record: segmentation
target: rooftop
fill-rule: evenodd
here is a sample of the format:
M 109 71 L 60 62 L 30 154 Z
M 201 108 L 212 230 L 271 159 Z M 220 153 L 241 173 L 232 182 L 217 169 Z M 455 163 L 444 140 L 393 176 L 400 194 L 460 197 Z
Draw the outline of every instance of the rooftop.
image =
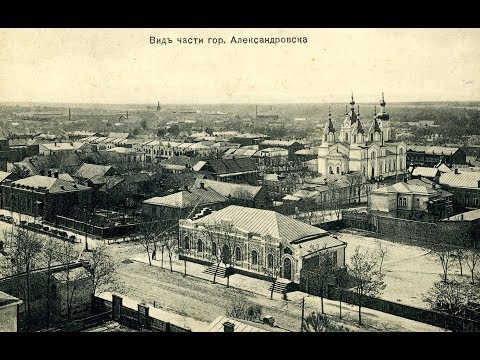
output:
M 22 188 L 22 187 L 33 190 L 38 190 L 42 187 L 50 193 L 57 193 L 88 190 L 91 188 L 81 185 L 72 183 L 72 182 L 58 178 L 38 175 L 34 175 L 29 177 L 12 182 L 12 186 L 14 186 Z
M 193 222 L 198 224 L 215 225 L 223 220 L 227 220 L 236 228 L 249 233 L 257 234 L 263 237 L 269 236 L 279 241 L 290 243 L 308 237 L 315 235 L 320 236 L 325 236 L 329 234 L 328 232 L 281 214 L 274 211 L 245 207 L 235 205 L 231 205 L 223 209 L 214 212 Z
M 112 166 L 108 165 L 100 165 L 85 163 L 80 166 L 80 168 L 75 172 L 75 176 L 81 178 L 86 179 L 90 179 L 97 176 L 103 176 L 109 172 L 112 168 Z
M 449 147 L 435 146 L 431 146 L 415 145 L 413 146 L 409 146 L 407 147 L 407 151 L 419 152 L 423 152 L 427 154 L 448 155 L 452 155 L 460 149 L 457 147 Z
M 191 190 L 184 190 L 176 193 L 161 197 L 156 197 L 149 199 L 145 200 L 144 203 L 147 204 L 177 208 L 187 208 L 195 206 L 204 205 L 215 203 L 227 202 L 227 199 L 212 189 L 207 188 L 205 189 L 196 188 Z
M 22 300 L 13 296 L 10 295 L 4 292 L 0 291 L 0 308 L 4 306 L 17 304 L 21 304 L 22 302 Z
M 480 209 L 475 209 L 477 210 L 474 210 L 452 216 L 446 219 L 443 220 L 445 221 L 472 221 L 479 220 L 480 218 Z
M 205 188 L 210 188 L 214 190 L 218 193 L 227 198 L 229 197 L 234 199 L 249 200 L 253 200 L 258 194 L 262 188 L 261 186 L 255 186 L 246 184 L 242 184 L 223 182 L 213 180 L 203 179 L 196 179 L 194 186 L 198 188 L 201 187 L 201 183 L 203 183 Z
M 472 188 L 480 189 L 480 172 L 474 171 L 466 171 L 464 172 L 459 170 L 457 174 L 453 171 L 441 174 L 439 181 L 440 185 L 446 185 L 452 187 L 474 189 Z
M 412 176 L 421 176 L 426 177 L 433 178 L 437 176 L 439 172 L 439 169 L 437 168 L 423 167 L 415 167 L 412 172 Z

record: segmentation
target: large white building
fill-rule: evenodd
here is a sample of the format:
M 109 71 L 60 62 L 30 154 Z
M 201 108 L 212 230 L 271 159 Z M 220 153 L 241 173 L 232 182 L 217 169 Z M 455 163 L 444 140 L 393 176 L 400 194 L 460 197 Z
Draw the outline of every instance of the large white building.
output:
M 360 108 L 355 113 L 355 103 L 352 95 L 349 112 L 346 106 L 345 118 L 338 132 L 334 127 L 330 112 L 328 122 L 324 128 L 321 145 L 318 151 L 318 172 L 323 175 L 332 174 L 345 174 L 351 172 L 360 172 L 368 179 L 378 179 L 395 176 L 405 173 L 406 169 L 406 145 L 403 141 L 399 142 L 393 142 L 394 136 L 389 115 L 386 111 L 383 93 L 380 103 L 380 113 L 376 114 L 376 105 L 372 123 L 364 128 L 360 118 Z

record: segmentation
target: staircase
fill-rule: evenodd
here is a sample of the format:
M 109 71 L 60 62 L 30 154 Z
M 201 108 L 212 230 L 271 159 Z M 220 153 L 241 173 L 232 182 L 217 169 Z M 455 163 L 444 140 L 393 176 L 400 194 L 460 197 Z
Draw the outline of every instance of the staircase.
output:
M 208 215 L 212 213 L 212 209 L 205 207 L 199 213 L 195 214 L 192 218 L 192 220 L 196 220 L 204 216 Z
M 223 278 L 227 277 L 226 269 L 227 271 L 227 269 L 224 264 L 220 264 L 218 267 L 218 270 L 216 270 L 217 268 L 217 264 L 213 264 L 203 271 L 203 273 L 211 275 L 213 279 L 213 277 L 215 273 L 215 271 L 217 271 L 216 276 L 218 278 Z
M 271 293 L 272 289 L 272 285 L 273 287 L 273 292 L 283 294 L 288 292 L 289 290 L 288 288 L 292 281 L 285 279 L 277 279 L 274 283 L 270 283 L 269 289 L 268 289 Z

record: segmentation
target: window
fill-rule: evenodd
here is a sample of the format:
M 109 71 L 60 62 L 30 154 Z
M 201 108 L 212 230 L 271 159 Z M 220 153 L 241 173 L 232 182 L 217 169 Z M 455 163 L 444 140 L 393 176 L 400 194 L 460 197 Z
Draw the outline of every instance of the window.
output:
M 339 174 L 340 173 L 340 169 L 337 165 L 336 169 L 336 173 Z
M 337 251 L 333 251 L 331 254 L 332 258 L 332 263 L 333 267 L 337 267 Z
M 333 170 L 331 166 L 329 166 L 329 173 L 332 174 L 333 174 Z
M 203 244 L 202 240 L 198 239 L 197 242 L 197 252 L 203 252 Z
M 212 243 L 212 255 L 216 256 L 217 254 L 217 247 L 216 243 Z
M 253 265 L 257 265 L 258 263 L 258 254 L 256 250 L 253 250 L 251 253 L 251 264 Z
M 473 204 L 474 206 L 478 206 L 479 204 L 479 199 L 478 198 L 474 198 L 473 200 Z
M 374 135 L 372 134 L 374 133 L 370 134 L 370 141 L 374 142 L 373 141 L 373 137 Z
M 184 241 L 184 247 L 187 251 L 188 250 L 190 249 L 189 244 L 189 240 L 188 236 L 185 236 Z
M 345 141 L 349 142 L 348 141 L 348 133 L 345 133 Z
M 464 204 L 467 205 L 469 204 L 469 198 L 467 194 L 464 199 Z
M 357 141 L 357 136 L 355 135 L 353 135 L 353 143 L 356 143 Z
M 406 207 L 407 205 L 407 199 L 403 197 L 400 197 L 398 200 L 398 206 L 402 207 Z
M 242 261 L 241 251 L 240 247 L 236 247 L 235 252 L 235 260 L 238 261 Z
M 269 269 L 273 269 L 274 265 L 273 266 L 274 260 L 273 256 L 272 254 L 268 254 L 267 257 L 267 266 Z
M 293 254 L 291 249 L 287 247 L 286 247 L 283 252 L 285 253 L 283 254 L 287 254 L 291 255 Z

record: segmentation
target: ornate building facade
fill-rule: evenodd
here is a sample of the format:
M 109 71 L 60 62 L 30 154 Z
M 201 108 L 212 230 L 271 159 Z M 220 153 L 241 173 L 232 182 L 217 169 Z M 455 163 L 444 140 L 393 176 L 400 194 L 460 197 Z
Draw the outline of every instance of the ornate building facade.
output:
M 318 172 L 323 175 L 334 174 L 345 174 L 353 172 L 359 172 L 367 179 L 378 180 L 384 178 L 400 175 L 406 173 L 406 143 L 393 141 L 394 137 L 393 129 L 390 123 L 390 117 L 385 108 L 386 105 L 383 94 L 380 103 L 380 113 L 375 109 L 372 123 L 365 127 L 362 123 L 360 116 L 360 107 L 355 113 L 355 102 L 352 94 L 350 105 L 350 112 L 346 106 L 344 120 L 338 132 L 335 128 L 329 111 L 329 119 L 323 131 L 322 143 L 318 151 Z

